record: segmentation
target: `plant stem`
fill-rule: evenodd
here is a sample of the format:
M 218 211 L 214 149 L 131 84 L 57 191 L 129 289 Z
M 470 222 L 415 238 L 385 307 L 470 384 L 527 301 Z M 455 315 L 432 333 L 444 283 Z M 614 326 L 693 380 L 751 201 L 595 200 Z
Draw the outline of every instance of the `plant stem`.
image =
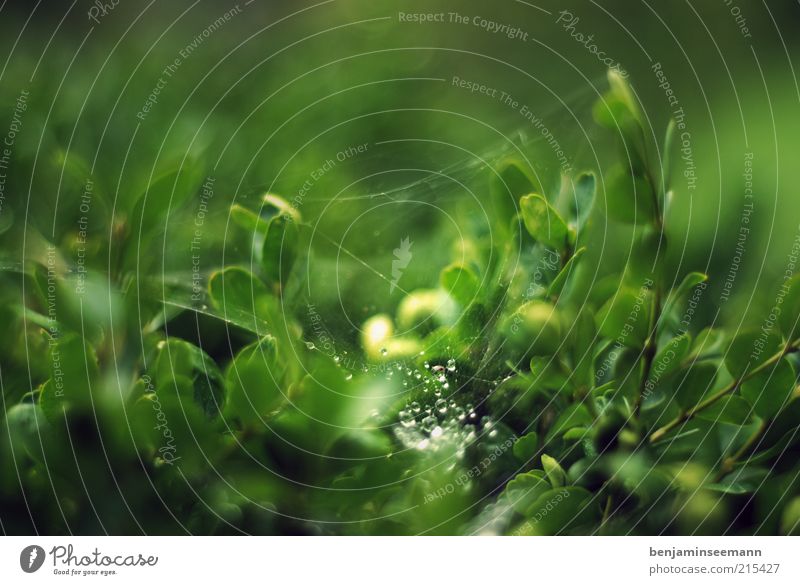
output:
M 689 409 L 683 412 L 674 419 L 651 434 L 649 440 L 650 443 L 655 443 L 676 427 L 686 422 L 699 412 L 712 405 L 725 396 L 729 394 L 739 387 L 739 385 L 778 362 L 781 359 L 787 354 L 797 351 L 797 340 L 784 348 L 754 369 L 735 380 L 708 398 Z
M 734 455 L 725 459 L 714 481 L 718 482 L 734 469 L 737 462 L 742 457 L 750 450 L 763 435 L 769 426 L 770 420 L 766 419 L 762 421 L 757 430 L 742 446 Z
M 599 531 L 600 535 L 604 535 L 605 533 L 606 526 L 611 514 L 612 502 L 612 495 L 607 495 L 606 502 L 604 507 L 603 514 L 600 524 Z
M 650 331 L 644 347 L 642 375 L 638 391 L 633 408 L 633 416 L 637 418 L 644 398 L 644 393 L 646 386 L 657 350 L 656 341 L 657 331 L 661 308 L 661 298 L 660 287 L 657 285 L 654 293 L 653 308 L 651 316 Z

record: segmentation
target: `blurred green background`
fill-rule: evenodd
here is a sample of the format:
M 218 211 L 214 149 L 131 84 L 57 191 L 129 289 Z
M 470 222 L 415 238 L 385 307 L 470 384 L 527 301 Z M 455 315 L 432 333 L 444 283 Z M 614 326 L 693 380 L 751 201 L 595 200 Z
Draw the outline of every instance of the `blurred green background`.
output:
M 798 56 L 800 8 L 796 2 L 669 1 L 481 2 L 335 0 L 316 3 L 255 0 L 249 3 L 120 0 L 116 5 L 84 1 L 55 3 L 5 2 L 0 9 L 0 132 L 6 141 L 0 213 L 0 296 L 8 308 L 20 298 L 18 273 L 29 260 L 49 265 L 48 245 L 56 245 L 58 270 L 79 279 L 78 253 L 88 269 L 87 322 L 119 331 L 158 330 L 162 322 L 141 322 L 144 304 L 170 300 L 191 305 L 195 267 L 202 281 L 225 264 L 255 264 L 250 242 L 230 221 L 232 203 L 260 213 L 265 191 L 283 196 L 313 229 L 305 282 L 291 293 L 324 316 L 326 329 L 344 351 L 356 351 L 362 323 L 377 312 L 394 312 L 402 297 L 389 288 L 394 250 L 407 238 L 414 255 L 399 283 L 404 291 L 433 286 L 443 266 L 473 253 L 459 244 L 463 229 L 493 237 L 485 218 L 490 211 L 488 167 L 521 151 L 549 197 L 558 193 L 565 167 L 603 174 L 619 156 L 613 140 L 592 120 L 592 105 L 607 89 L 607 66 L 588 46 L 594 45 L 627 72 L 658 146 L 676 106 L 682 108 L 686 159 L 675 151 L 672 200 L 666 217 L 671 273 L 708 272 L 710 282 L 693 328 L 722 323 L 731 329 L 764 321 L 800 227 L 800 114 L 800 90 L 794 66 Z M 12 326 L 0 357 L 4 411 L 47 378 L 30 353 L 43 349 L 7 310 L 3 315 Z M 633 230 L 605 219 L 602 196 L 595 214 L 583 283 L 588 289 L 633 253 Z M 214 189 L 171 204 L 169 188 L 152 194 L 153 221 L 136 226 L 136 199 L 166 170 L 178 165 Z M 197 336 L 214 359 L 240 348 L 217 328 L 190 332 L 195 323 L 178 320 L 174 327 L 185 337 Z M 141 344 L 112 357 L 123 378 L 137 370 Z M 737 251 L 743 212 L 753 203 L 746 243 Z M 121 265 L 136 271 L 137 280 L 116 279 Z M 429 22 L 409 22 L 408 14 L 443 15 Z M 737 266 L 729 301 L 722 296 L 733 266 Z M 138 287 L 125 306 L 108 289 L 126 294 Z M 126 237 L 138 243 L 133 250 L 119 244 Z M 92 191 L 87 200 L 86 178 L 92 176 Z M 308 310 L 296 317 L 308 327 Z M 664 78 L 677 101 L 670 104 Z
M 748 239 L 735 284 L 736 298 L 722 307 L 731 320 L 758 310 L 780 274 L 798 227 L 797 187 L 798 83 L 793 66 L 797 51 L 797 5 L 788 1 L 768 3 L 684 2 L 576 2 L 567 7 L 543 1 L 532 7 L 523 2 L 346 2 L 300 3 L 120 2 L 94 22 L 87 15 L 94 5 L 87 2 L 35 10 L 27 3 L 7 3 L 3 13 L 0 52 L 5 56 L 0 93 L 6 122 L 21 91 L 30 92 L 23 129 L 16 140 L 6 183 L 3 213 L 7 257 L 19 253 L 19 228 L 27 223 L 45 234 L 69 224 L 63 216 L 76 216 L 79 187 L 62 174 L 62 157 L 80 157 L 94 167 L 98 191 L 115 217 L 124 217 L 152 172 L 187 155 L 200 157 L 216 180 L 209 218 L 218 228 L 206 230 L 204 270 L 214 268 L 222 248 L 235 255 L 226 226 L 228 201 L 257 205 L 256 196 L 267 189 L 291 200 L 299 194 L 305 219 L 321 219 L 317 248 L 333 257 L 340 251 L 323 236 L 339 241 L 349 227 L 344 245 L 361 257 L 381 256 L 384 271 L 392 250 L 407 235 L 433 262 L 409 267 L 407 283 L 421 286 L 446 263 L 445 254 L 424 243 L 439 229 L 456 229 L 445 217 L 459 200 L 482 199 L 481 159 L 490 163 L 519 143 L 552 191 L 558 185 L 559 160 L 529 121 L 498 97 L 503 91 L 543 120 L 574 168 L 602 170 L 613 153 L 591 122 L 589 105 L 603 91 L 606 66 L 572 35 L 593 35 L 593 42 L 626 70 L 658 138 L 673 110 L 651 66 L 659 62 L 685 114 L 696 178 L 693 191 L 681 176 L 683 161 L 676 162 L 675 195 L 668 219 L 673 264 L 682 270 L 705 270 L 711 275 L 712 291 L 704 301 L 715 306 L 733 259 L 743 203 L 746 153 L 753 153 L 754 228 Z M 363 298 L 367 315 L 394 299 L 372 293 L 374 276 L 346 258 L 345 296 Z M 452 165 L 462 186 L 441 178 L 435 190 L 422 186 L 399 195 L 435 205 L 403 204 L 387 197 L 377 210 L 368 197 L 415 182 Z M 611 224 L 593 252 L 600 263 L 630 249 L 627 231 Z M 163 261 L 170 271 L 187 271 L 187 246 L 166 246 Z M 310 174 L 350 146 L 367 144 L 366 152 L 336 164 L 318 180 Z M 528 37 L 512 39 L 472 23 L 474 17 L 519 27 Z M 496 89 L 495 98 L 455 87 L 453 76 Z M 446 22 L 400 22 L 400 13 L 442 13 Z M 137 117 L 161 77 L 165 86 L 143 121 Z M 168 223 L 167 240 L 177 237 L 190 212 Z M 204 38 L 202 33 L 227 12 L 229 19 Z M 90 231 L 108 231 L 106 222 L 90 221 Z M 450 22 L 452 12 L 468 17 L 467 25 Z M 566 10 L 579 20 L 568 30 Z M 163 73 L 178 58 L 174 72 Z

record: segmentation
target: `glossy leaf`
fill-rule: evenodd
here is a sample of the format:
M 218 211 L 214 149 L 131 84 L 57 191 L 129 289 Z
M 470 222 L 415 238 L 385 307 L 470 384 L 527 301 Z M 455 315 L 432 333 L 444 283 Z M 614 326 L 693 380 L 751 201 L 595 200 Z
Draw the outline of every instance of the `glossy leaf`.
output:
M 543 196 L 536 194 L 530 194 L 521 198 L 520 203 L 522 217 L 528 233 L 537 240 L 558 250 L 563 250 L 569 243 L 570 234 L 567 225 L 558 213 L 546 200 Z

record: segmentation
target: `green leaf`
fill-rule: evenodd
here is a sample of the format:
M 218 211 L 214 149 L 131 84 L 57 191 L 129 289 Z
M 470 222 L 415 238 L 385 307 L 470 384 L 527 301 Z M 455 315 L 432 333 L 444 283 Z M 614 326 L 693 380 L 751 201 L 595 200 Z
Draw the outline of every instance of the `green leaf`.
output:
M 795 275 L 784 284 L 786 291 L 781 308 L 781 312 L 779 316 L 779 324 L 782 331 L 790 341 L 794 341 L 800 337 L 800 273 Z
M 547 435 L 547 441 L 575 427 L 586 426 L 591 425 L 594 419 L 585 405 L 581 403 L 568 405 L 561 413 L 556 421 L 550 429 Z
M 537 452 L 539 442 L 538 435 L 535 431 L 531 431 L 517 440 L 514 444 L 512 449 L 513 453 L 518 460 L 522 462 L 527 462 L 531 460 Z
M 514 479 L 509 482 L 500 497 L 513 507 L 518 513 L 522 514 L 531 504 L 537 500 L 539 496 L 551 490 L 551 485 L 546 479 L 544 472 L 538 470 L 534 470 L 529 472 L 516 475 Z
M 501 224 L 505 226 L 509 220 L 517 214 L 517 203 L 522 196 L 535 192 L 542 191 L 533 177 L 526 169 L 526 165 L 520 161 L 512 158 L 503 161 L 497 165 L 491 179 L 490 191 L 492 198 L 492 203 L 494 211 Z
M 689 408 L 700 402 L 709 392 L 713 387 L 718 372 L 718 368 L 714 363 L 704 362 L 695 362 L 688 369 L 683 371 L 674 379 L 675 389 L 675 398 L 677 403 L 684 408 Z
M 98 179 L 91 171 L 91 164 L 73 150 L 68 152 L 59 148 L 52 159 L 60 176 L 62 193 L 73 192 L 83 193 L 88 191 L 91 195 L 91 210 L 97 210 L 105 222 L 107 220 L 106 216 L 108 209 L 107 193 Z M 93 215 L 97 217 L 93 211 Z
M 666 240 L 663 232 L 648 225 L 638 229 L 632 244 L 631 253 L 628 259 L 625 280 L 632 282 L 639 282 L 647 278 L 658 280 L 663 272 L 666 252 Z
M 193 159 L 188 159 L 181 164 L 177 164 L 158 174 L 143 188 L 130 215 L 132 241 L 145 244 L 145 234 L 164 233 L 170 213 L 175 211 L 196 194 L 203 180 L 202 170 L 198 162 Z
M 26 454 L 38 462 L 42 462 L 42 438 L 50 429 L 47 419 L 43 411 L 37 405 L 30 403 L 22 403 L 10 407 L 5 416 L 5 429 L 3 429 L 2 438 L 3 442 L 9 441 L 11 449 L 17 456 Z
M 558 213 L 546 200 L 543 196 L 536 194 L 532 194 L 521 197 L 520 204 L 524 223 L 527 230 L 534 239 L 559 250 L 564 250 L 568 244 L 569 229 L 564 221 Z
M 763 486 L 769 475 L 769 470 L 756 467 L 747 467 L 732 472 L 725 476 L 720 482 L 716 483 L 706 484 L 704 488 L 714 491 L 729 494 L 739 495 L 751 493 Z
M 675 147 L 675 139 L 677 126 L 674 119 L 670 118 L 665 134 L 663 150 L 661 174 L 665 192 L 669 191 L 670 182 L 674 171 L 673 167 L 674 161 L 673 151 Z
M 285 199 L 275 194 L 267 193 L 262 196 L 262 205 L 260 217 L 274 218 L 283 215 L 288 216 L 298 224 L 302 221 L 301 215 L 297 208 L 292 205 Z
M 574 377 L 578 386 L 584 385 L 588 388 L 593 387 L 595 373 L 593 368 L 596 333 L 595 317 L 591 310 L 588 306 L 583 306 L 580 311 L 571 329 L 572 341 L 571 345 L 572 351 L 572 363 L 574 367 Z
M 721 352 L 725 339 L 724 333 L 719 330 L 711 328 L 706 328 L 699 333 L 693 344 L 690 355 L 693 359 L 710 355 Z
M 266 234 L 269 224 L 269 222 L 258 215 L 258 214 L 243 206 L 238 204 L 233 204 L 230 208 L 230 218 L 235 224 L 244 229 L 247 233 L 255 235 L 257 233 L 262 235 Z
M 593 523 L 597 521 L 599 515 L 596 500 L 590 492 L 583 488 L 577 487 L 565 487 L 550 490 L 541 494 L 525 513 L 527 519 L 515 533 L 530 535 L 550 535 L 563 534 Z
M 782 514 L 780 528 L 782 534 L 796 536 L 800 535 L 800 495 L 792 499 L 784 508 Z
M 567 382 L 567 375 L 560 367 L 558 361 L 549 357 L 533 356 L 530 361 L 530 373 L 529 380 L 531 380 L 538 386 L 555 390 L 561 390 Z
M 671 291 L 665 304 L 664 312 L 682 313 L 686 303 L 690 298 L 692 291 L 699 285 L 706 282 L 708 278 L 706 274 L 698 272 L 691 272 L 686 275 L 678 286 Z
M 596 190 L 596 178 L 594 173 L 588 172 L 580 175 L 577 180 L 572 183 L 573 187 L 573 197 L 569 202 L 570 211 L 575 219 L 575 224 L 579 230 L 584 226 L 590 215 L 593 207 Z
M 640 288 L 638 292 L 630 287 L 623 287 L 602 307 L 597 316 L 598 328 L 605 337 L 630 347 L 642 347 L 649 334 L 650 318 L 652 310 L 652 291 L 647 288 Z
M 228 368 L 225 379 L 227 391 L 225 409 L 226 416 L 234 416 L 239 418 L 246 424 L 259 424 L 286 399 L 282 386 L 285 367 L 279 363 L 275 338 L 268 336 L 246 347 L 239 352 Z
M 578 260 L 586 252 L 586 247 L 582 247 L 576 250 L 550 285 L 547 292 L 547 296 L 557 296 L 561 294 L 568 280 L 569 276 L 573 274 L 577 267 Z
M 299 246 L 299 234 L 297 224 L 291 216 L 282 214 L 275 217 L 270 221 L 264 241 L 262 259 L 262 265 L 267 283 L 284 287 L 297 258 Z
M 227 319 L 247 325 L 247 329 L 254 331 L 261 335 L 274 332 L 262 328 L 265 323 L 275 323 L 276 301 L 268 291 L 264 284 L 250 272 L 240 267 L 231 267 L 213 273 L 209 280 L 209 294 L 215 308 Z
M 566 441 L 576 441 L 581 440 L 588 437 L 590 429 L 587 427 L 582 426 L 578 426 L 570 429 L 563 434 L 562 438 Z
M 619 136 L 622 147 L 621 157 L 628 161 L 635 174 L 639 176 L 643 175 L 647 167 L 643 117 L 632 89 L 625 78 L 615 71 L 609 71 L 608 78 L 610 89 L 602 98 L 595 103 L 593 113 L 595 120 L 602 126 L 614 132 Z
M 62 415 L 62 409 L 69 405 L 88 407 L 92 404 L 92 391 L 99 374 L 98 360 L 95 351 L 83 338 L 76 334 L 67 334 L 50 342 L 49 349 L 50 379 L 45 383 L 39 397 L 39 403 L 49 420 L 54 420 Z
M 651 370 L 653 374 L 663 377 L 674 371 L 680 367 L 683 359 L 688 353 L 691 343 L 691 336 L 686 333 L 673 338 L 661 348 L 654 359 Z
M 634 224 L 647 224 L 654 221 L 656 214 L 652 189 L 647 180 L 638 176 L 634 177 L 620 165 L 613 167 L 607 174 L 605 184 L 606 214 L 611 218 L 623 223 Z
M 732 377 L 738 378 L 747 372 L 751 371 L 778 352 L 783 345 L 781 337 L 773 330 L 766 332 L 761 329 L 751 329 L 738 334 L 731 343 L 725 356 L 725 364 Z
M 753 413 L 753 409 L 749 403 L 741 397 L 733 395 L 729 395 L 723 397 L 710 406 L 698 412 L 698 418 L 712 422 L 719 423 L 727 423 L 741 426 L 749 423 Z
M 567 481 L 566 473 L 556 459 L 545 454 L 542 454 L 541 459 L 543 468 L 546 475 L 553 488 L 563 487 Z
M 478 277 L 472 269 L 466 266 L 459 264 L 451 264 L 442 270 L 440 277 L 440 285 L 449 295 L 464 307 L 472 303 L 477 297 L 480 285 Z
M 627 79 L 614 69 L 609 69 L 607 76 L 611 92 L 624 103 L 633 116 L 641 123 L 641 115 L 635 95 Z
M 769 367 L 752 377 L 741 385 L 741 394 L 752 405 L 756 413 L 762 418 L 769 419 L 778 413 L 791 396 L 796 386 L 796 378 L 794 369 L 787 359 L 779 361 L 774 367 Z
M 224 379 L 217 365 L 211 357 L 198 347 L 186 341 L 176 338 L 170 338 L 159 343 L 158 352 L 153 368 L 158 387 L 172 389 L 179 394 L 183 394 L 183 386 L 176 381 L 180 378 L 188 380 L 193 390 L 192 396 L 183 396 L 192 400 L 199 405 L 208 417 L 215 417 L 222 409 L 224 398 Z

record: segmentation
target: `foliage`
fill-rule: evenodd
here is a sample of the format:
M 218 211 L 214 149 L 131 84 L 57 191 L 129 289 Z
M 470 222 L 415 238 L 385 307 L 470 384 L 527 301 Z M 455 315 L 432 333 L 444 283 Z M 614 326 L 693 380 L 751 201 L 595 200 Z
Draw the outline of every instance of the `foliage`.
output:
M 246 251 L 202 277 L 202 290 L 153 277 L 166 242 L 163 224 L 202 188 L 203 161 L 187 160 L 154 177 L 100 247 L 87 251 L 88 278 L 71 269 L 75 234 L 64 228 L 45 240 L 50 251 L 2 273 L 3 311 L 10 334 L 3 340 L 3 417 L 0 498 L 6 532 L 223 533 L 462 534 L 797 533 L 799 496 L 797 363 L 800 280 L 796 275 L 787 286 L 781 318 L 747 331 L 696 330 L 688 309 L 707 285 L 704 273 L 671 274 L 662 261 L 668 244 L 669 173 L 661 162 L 673 154 L 648 142 L 634 92 L 612 71 L 609 92 L 594 106 L 594 116 L 619 145 L 620 163 L 600 179 L 588 172 L 565 178 L 560 190 L 546 190 L 520 160 L 502 159 L 488 177 L 494 238 L 466 223 L 460 248 L 425 288 L 402 292 L 394 314 L 364 314 L 359 351 L 340 351 L 302 291 L 309 272 L 313 223 L 285 198 L 266 193 L 256 205 L 232 204 L 229 217 L 235 245 Z M 602 283 L 592 281 L 591 232 L 607 220 L 636 230 L 631 258 Z

